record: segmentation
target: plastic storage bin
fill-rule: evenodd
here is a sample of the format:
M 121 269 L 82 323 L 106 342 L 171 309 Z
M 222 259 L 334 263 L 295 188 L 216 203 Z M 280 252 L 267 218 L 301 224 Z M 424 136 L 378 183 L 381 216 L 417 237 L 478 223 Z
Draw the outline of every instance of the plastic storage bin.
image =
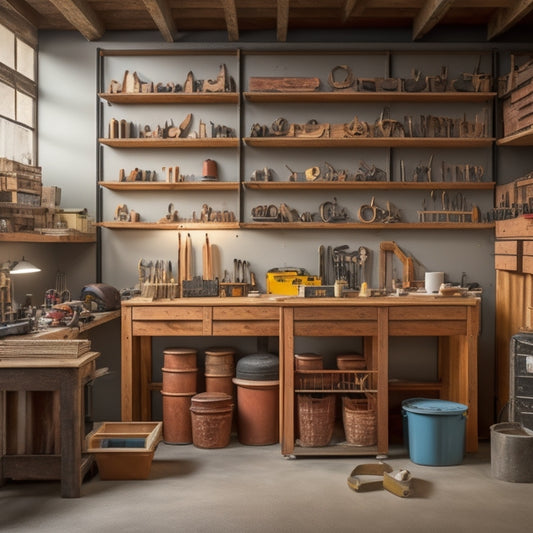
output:
M 467 406 L 462 404 L 440 399 L 415 398 L 402 401 L 402 408 L 408 440 L 409 458 L 416 464 L 432 466 L 445 466 L 461 464 L 463 460 L 465 451 L 465 435 Z

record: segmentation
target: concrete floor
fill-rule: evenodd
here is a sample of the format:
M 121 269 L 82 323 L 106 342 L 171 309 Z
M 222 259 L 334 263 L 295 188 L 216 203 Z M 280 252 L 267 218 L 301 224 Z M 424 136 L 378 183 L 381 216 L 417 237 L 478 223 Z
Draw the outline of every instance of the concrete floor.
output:
M 213 450 L 198 449 L 192 445 L 175 446 L 161 443 L 156 450 L 149 479 L 137 481 L 101 481 L 97 475 L 83 484 L 81 499 L 63 499 L 59 497 L 59 482 L 9 482 L 0 489 L 0 531 L 53 533 L 64 532 L 177 532 L 192 533 L 259 532 L 328 533 L 361 531 L 366 533 L 390 531 L 401 532 L 487 532 L 510 533 L 530 530 L 533 522 L 533 483 L 510 483 L 492 478 L 489 442 L 481 443 L 479 452 L 467 455 L 462 465 L 433 467 L 416 465 L 410 461 L 407 451 L 400 447 L 393 448 L 386 460 L 394 469 L 407 468 L 411 473 L 416 494 L 410 498 L 400 498 L 382 489 L 361 493 L 351 491 L 346 481 L 353 468 L 360 463 L 375 462 L 375 457 L 333 457 L 284 459 L 278 445 L 253 447 L 233 442 L 227 448 Z

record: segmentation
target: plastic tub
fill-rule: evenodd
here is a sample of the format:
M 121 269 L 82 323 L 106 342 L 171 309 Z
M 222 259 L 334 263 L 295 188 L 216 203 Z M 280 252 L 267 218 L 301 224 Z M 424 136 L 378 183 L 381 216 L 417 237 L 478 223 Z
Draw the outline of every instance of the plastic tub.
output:
M 415 398 L 402 401 L 402 408 L 406 422 L 406 427 L 408 438 L 408 446 L 410 458 L 416 464 L 432 466 L 447 466 L 461 464 L 463 460 L 465 451 L 465 434 L 467 405 L 439 399 Z

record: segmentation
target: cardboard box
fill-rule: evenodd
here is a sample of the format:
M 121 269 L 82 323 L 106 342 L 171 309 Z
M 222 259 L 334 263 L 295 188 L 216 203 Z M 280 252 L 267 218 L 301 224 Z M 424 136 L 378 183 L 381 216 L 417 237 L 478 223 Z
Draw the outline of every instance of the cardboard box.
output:
M 60 212 L 60 220 L 65 224 L 67 228 L 73 229 L 80 232 L 87 233 L 88 231 L 87 215 L 79 213 L 70 213 Z
M 47 207 L 52 208 L 59 207 L 61 202 L 61 188 L 54 186 L 43 186 L 42 188 L 41 207 Z

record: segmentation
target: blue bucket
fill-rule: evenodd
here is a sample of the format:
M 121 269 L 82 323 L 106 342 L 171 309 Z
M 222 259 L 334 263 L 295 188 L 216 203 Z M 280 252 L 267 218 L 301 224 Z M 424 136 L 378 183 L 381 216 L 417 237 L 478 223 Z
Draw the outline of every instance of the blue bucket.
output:
M 447 466 L 461 464 L 464 458 L 465 446 L 466 414 L 468 407 L 462 404 L 440 399 L 415 398 L 402 401 L 402 412 L 404 419 L 410 459 L 416 464 L 432 466 Z

